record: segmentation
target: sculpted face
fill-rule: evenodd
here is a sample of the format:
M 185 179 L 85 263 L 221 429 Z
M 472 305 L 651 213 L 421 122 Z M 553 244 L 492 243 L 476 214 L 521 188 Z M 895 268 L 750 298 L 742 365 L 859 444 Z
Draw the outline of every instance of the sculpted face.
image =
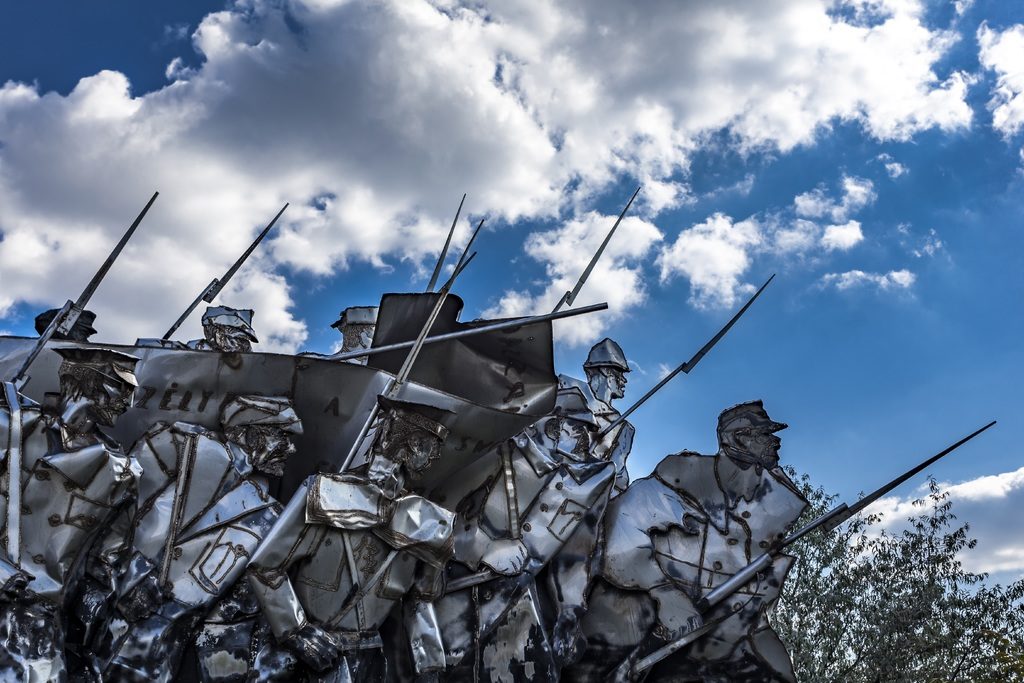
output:
M 243 445 L 249 453 L 250 464 L 257 470 L 272 476 L 282 476 L 288 460 L 296 451 L 296 447 L 292 438 L 297 434 L 301 434 L 301 428 L 296 425 L 292 425 L 286 428 L 274 425 L 250 425 L 241 429 L 240 434 L 234 439 Z
M 625 372 L 614 366 L 601 366 L 587 371 L 589 385 L 596 398 L 608 403 L 615 399 L 620 399 L 624 397 L 627 380 Z
M 252 342 L 244 332 L 237 327 L 210 323 L 204 326 L 204 335 L 208 343 L 217 350 L 224 352 L 249 352 L 252 348 Z
M 109 427 L 114 426 L 116 419 L 121 415 L 131 406 L 134 395 L 134 387 L 125 384 L 104 381 L 93 395 L 89 397 L 92 402 L 90 413 L 96 424 Z
M 419 474 L 426 470 L 434 460 L 440 456 L 441 442 L 437 437 L 425 431 L 419 430 L 413 430 L 406 435 L 399 447 L 397 460 L 403 463 L 410 473 Z
M 740 450 L 755 459 L 764 467 L 770 469 L 778 466 L 781 439 L 766 426 L 751 426 L 738 429 L 732 432 L 735 441 Z

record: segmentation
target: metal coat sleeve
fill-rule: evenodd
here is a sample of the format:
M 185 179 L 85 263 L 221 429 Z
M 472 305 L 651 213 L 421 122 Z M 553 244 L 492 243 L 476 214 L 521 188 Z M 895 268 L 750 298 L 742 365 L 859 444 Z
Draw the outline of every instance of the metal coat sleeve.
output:
M 316 535 L 322 532 L 322 528 L 305 524 L 308 485 L 304 484 L 295 494 L 253 555 L 246 572 L 249 583 L 276 638 L 280 640 L 290 635 L 307 623 L 306 615 L 288 575 L 289 568 L 297 562 L 311 555 Z

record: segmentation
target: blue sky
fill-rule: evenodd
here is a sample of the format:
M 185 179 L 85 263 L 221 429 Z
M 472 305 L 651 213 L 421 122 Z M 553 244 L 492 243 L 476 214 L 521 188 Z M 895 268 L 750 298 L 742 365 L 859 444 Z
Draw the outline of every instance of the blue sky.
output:
M 0 30 L 0 329 L 27 335 L 35 311 L 76 295 L 110 245 L 155 188 L 163 193 L 134 242 L 94 299 L 101 340 L 159 335 L 210 278 L 219 274 L 284 200 L 293 202 L 278 232 L 222 298 L 228 305 L 253 306 L 266 350 L 330 350 L 338 338 L 328 326 L 344 306 L 374 303 L 382 292 L 422 289 L 461 193 L 469 194 L 457 239 L 467 240 L 471 221 L 487 216 L 478 256 L 456 289 L 466 302 L 465 318 L 543 310 L 569 285 L 637 183 L 645 190 L 579 302 L 610 300 L 611 315 L 558 329 L 557 368 L 577 375 L 590 343 L 612 335 L 635 364 L 625 404 L 694 352 L 772 272 L 778 275 L 759 302 L 692 375 L 678 378 L 634 416 L 638 435 L 629 467 L 644 476 L 664 454 L 685 448 L 712 452 L 716 414 L 727 405 L 757 397 L 791 428 L 783 434 L 783 459 L 845 497 L 870 488 L 993 418 L 1000 425 L 931 471 L 941 481 L 961 483 L 960 515 L 983 538 L 977 565 L 1010 577 L 1024 572 L 1024 536 L 1005 534 L 1005 521 L 1024 499 L 1020 433 L 1024 427 L 1021 211 L 1024 200 L 1024 9 L 1018 3 L 897 0 L 749 4 L 607 3 L 387 3 L 249 2 L 47 2 L 8 4 Z

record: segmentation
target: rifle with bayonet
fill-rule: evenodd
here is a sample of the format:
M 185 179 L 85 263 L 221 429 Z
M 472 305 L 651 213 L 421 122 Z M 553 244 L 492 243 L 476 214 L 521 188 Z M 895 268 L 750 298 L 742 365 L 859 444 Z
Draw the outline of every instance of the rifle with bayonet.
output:
M 571 306 L 574 302 L 576 297 L 588 279 L 611 239 L 642 187 L 638 187 L 629 200 L 618 217 L 614 224 L 593 256 L 574 287 L 571 291 L 566 291 L 555 306 L 552 312 L 554 313 L 559 311 L 563 305 Z
M 78 320 L 95 291 L 153 204 L 159 193 L 155 192 L 140 213 L 132 223 L 75 302 L 68 300 L 48 324 L 12 380 L 20 390 L 30 379 L 27 375 L 28 370 L 38 355 L 55 333 L 68 334 Z
M 464 193 L 461 200 L 449 231 L 444 245 L 436 264 L 425 292 L 432 292 L 435 286 L 446 257 L 463 205 L 467 195 Z
M 775 276 L 774 273 L 729 321 L 699 350 L 687 361 L 678 366 L 668 374 L 617 418 L 599 432 L 596 438 L 600 440 L 620 424 L 624 422 L 630 415 L 679 373 L 689 374 L 700 361 L 726 334 L 761 294 Z
M 162 340 L 168 340 L 198 305 L 200 301 L 211 303 L 266 236 L 289 205 L 287 202 L 277 214 L 221 278 L 215 278 L 206 286 L 162 337 Z
M 695 607 L 703 614 L 732 595 L 768 570 L 777 556 L 794 543 L 817 529 L 832 530 L 852 517 L 909 479 L 996 424 L 994 420 L 890 481 L 878 489 L 851 505 L 844 503 L 839 505 L 783 538 L 779 539 L 762 554 L 727 580 L 710 591 L 695 603 Z M 668 644 L 646 656 L 630 668 L 633 674 L 638 674 L 686 646 L 710 629 L 704 627 L 687 634 L 678 640 Z

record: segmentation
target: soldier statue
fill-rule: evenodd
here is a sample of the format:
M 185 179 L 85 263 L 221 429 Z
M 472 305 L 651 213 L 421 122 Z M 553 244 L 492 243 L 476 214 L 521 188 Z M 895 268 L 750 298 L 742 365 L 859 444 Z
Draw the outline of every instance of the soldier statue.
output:
M 91 544 L 113 518 L 119 506 L 133 494 L 140 467 L 105 432 L 130 405 L 137 384 L 134 368 L 138 358 L 107 348 L 54 348 L 63 360 L 58 370 L 60 392 L 42 409 L 25 397 L 5 400 L 3 442 L 10 443 L 11 433 L 20 431 L 20 470 L 10 469 L 10 447 L 4 460 L 5 475 L 0 484 L 4 537 L 9 562 L 27 575 L 26 588 L 0 594 L 0 679 L 36 682 L 66 680 L 64 614 L 67 597 L 76 590 L 79 571 Z M 16 487 L 21 499 L 21 506 L 8 505 Z M 7 397 L 17 397 L 12 384 L 7 384 Z M 20 537 L 20 544 L 12 543 L 12 533 Z
M 723 682 L 728 681 L 795 681 L 788 655 L 767 621 L 767 613 L 773 604 L 793 558 L 781 556 L 768 571 L 729 600 L 702 615 L 695 606 L 702 597 L 767 549 L 800 515 L 807 503 L 778 464 L 779 438 L 774 434 L 787 426 L 771 420 L 758 400 L 723 410 L 718 421 L 719 452 L 712 457 L 685 451 L 666 457 L 650 476 L 632 483 L 626 492 L 610 501 L 606 516 L 605 551 L 598 578 L 589 597 L 589 610 L 583 618 L 583 630 L 589 643 L 588 656 L 566 672 L 566 680 L 588 681 L 613 675 L 622 680 L 640 676 L 635 663 L 704 624 L 718 623 L 713 630 L 650 669 L 648 680 Z
M 115 525 L 96 555 L 114 579 L 93 584 L 102 589 L 106 582 L 114 587 L 114 609 L 83 619 L 96 626 L 91 632 L 92 667 L 99 680 L 136 681 L 176 681 L 183 651 L 191 643 L 205 614 L 242 576 L 248 559 L 281 510 L 268 491 L 267 476 L 281 476 L 288 458 L 296 449 L 291 439 L 301 433 L 301 424 L 288 397 L 238 396 L 225 404 L 221 413 L 221 435 L 195 424 L 158 422 L 137 441 L 130 454 L 143 468 L 137 501 L 125 511 L 123 524 Z M 103 601 L 95 596 L 86 603 L 100 606 Z
M 581 390 L 575 386 L 565 386 L 558 391 L 555 412 L 496 448 L 466 468 L 441 491 L 434 492 L 433 499 L 451 501 L 456 510 L 455 555 L 450 566 L 446 595 L 436 603 L 451 669 L 446 675 L 449 680 L 506 680 L 509 676 L 539 680 L 557 680 L 560 657 L 549 635 L 544 596 L 536 579 L 580 527 L 598 524 L 616 473 L 612 464 L 591 457 L 591 435 L 598 424 Z M 582 608 L 583 585 L 578 587 L 579 602 L 571 605 L 571 591 L 556 603 L 555 612 L 576 615 Z
M 88 342 L 89 337 L 97 333 L 93 325 L 96 317 L 95 313 L 89 310 L 83 310 L 67 334 L 62 333 L 58 330 L 54 331 L 51 339 L 81 342 Z M 61 309 L 49 309 L 35 317 L 34 326 L 38 334 L 42 335 L 53 319 L 59 313 Z
M 313 475 L 296 493 L 250 562 L 247 577 L 272 633 L 256 654 L 254 680 L 327 681 L 384 680 L 387 667 L 379 630 L 398 602 L 406 600 L 410 618 L 425 625 L 428 636 L 417 641 L 411 654 L 421 675 L 439 670 L 445 665 L 433 612 L 428 601 L 439 592 L 444 565 L 451 553 L 453 513 L 408 490 L 439 456 L 448 430 L 440 421 L 451 413 L 429 406 L 378 397 L 381 413 L 368 464 L 358 473 Z
M 196 350 L 209 350 L 232 353 L 239 352 L 251 352 L 253 343 L 259 343 L 251 323 L 255 312 L 251 309 L 237 309 L 225 306 L 212 306 L 207 308 L 201 319 L 205 338 L 187 342 L 187 347 Z
M 336 322 L 331 325 L 342 335 L 342 344 L 338 352 L 345 353 L 352 351 L 369 349 L 372 343 L 376 324 L 378 307 L 374 306 L 355 306 L 344 309 Z M 351 360 L 350 362 L 361 364 L 366 364 L 366 357 Z
M 613 406 L 613 400 L 624 398 L 627 381 L 626 375 L 631 371 L 625 356 L 618 343 L 606 337 L 592 347 L 583 366 L 587 379 L 585 383 L 565 375 L 559 375 L 560 388 L 574 386 L 580 389 L 596 419 L 599 433 L 620 417 L 619 413 Z M 592 455 L 595 459 L 613 461 L 616 469 L 615 494 L 624 491 L 630 482 L 626 466 L 636 429 L 627 421 L 623 421 L 601 438 L 593 440 Z

